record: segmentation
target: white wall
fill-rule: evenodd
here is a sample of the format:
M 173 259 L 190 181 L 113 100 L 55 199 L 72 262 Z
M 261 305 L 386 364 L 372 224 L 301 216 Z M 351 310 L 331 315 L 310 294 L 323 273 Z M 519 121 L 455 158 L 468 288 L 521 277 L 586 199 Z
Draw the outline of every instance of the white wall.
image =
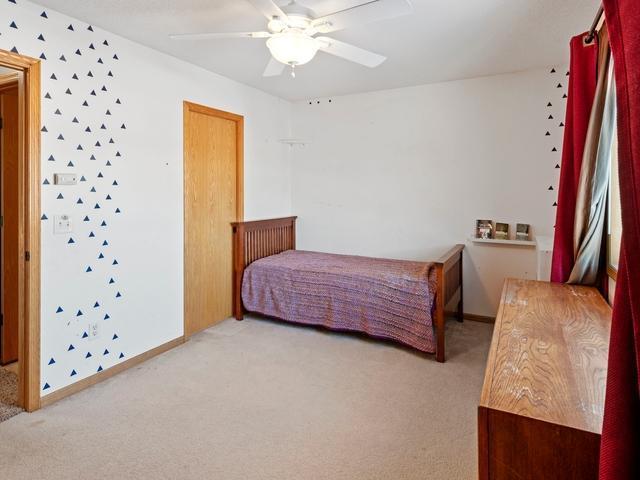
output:
M 478 218 L 533 224 L 534 234 L 552 235 L 555 216 L 555 187 L 558 180 L 563 117 L 567 77 L 564 69 L 551 67 L 534 71 L 340 97 L 314 99 L 294 104 L 293 135 L 312 142 L 304 147 L 294 147 L 292 164 L 293 210 L 299 217 L 298 240 L 301 249 L 412 259 L 433 259 L 453 243 L 465 243 L 465 312 L 494 317 L 504 277 L 536 278 L 535 249 L 475 245 L 468 242 Z
M 24 0 L 17 3 L 0 2 L 0 48 L 35 57 L 46 56 L 42 63 L 42 123 L 48 131 L 42 136 L 42 189 L 42 261 L 42 394 L 47 394 L 175 338 L 183 334 L 183 254 L 182 100 L 187 100 L 245 115 L 245 214 L 248 219 L 291 214 L 289 151 L 276 140 L 290 135 L 290 103 L 216 75 L 101 30 Z M 74 232 L 66 235 L 53 235 L 53 215 L 65 213 L 73 216 Z M 87 178 L 76 186 L 53 186 L 53 173 L 72 172 Z M 82 337 L 92 322 L 100 323 L 100 338 L 92 340 Z

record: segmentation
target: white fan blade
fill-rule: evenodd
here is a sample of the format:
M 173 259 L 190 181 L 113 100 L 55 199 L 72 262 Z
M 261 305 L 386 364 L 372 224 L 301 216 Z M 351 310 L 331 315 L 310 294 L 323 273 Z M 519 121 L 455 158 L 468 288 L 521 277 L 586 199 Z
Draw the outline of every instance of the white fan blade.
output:
M 340 41 L 326 37 L 317 37 L 316 39 L 320 44 L 320 50 L 325 52 L 345 59 L 371 68 L 377 67 L 385 61 L 386 57 Z
M 268 77 L 277 76 L 281 75 L 286 65 L 278 61 L 272 57 L 266 67 L 263 73 L 263 77 Z
M 283 20 L 287 20 L 287 15 L 282 11 L 278 5 L 271 0 L 248 0 L 252 5 L 266 17 L 271 20 L 275 17 L 277 17 Z
M 321 33 L 327 33 L 343 29 L 355 25 L 364 24 L 392 18 L 411 13 L 412 9 L 411 3 L 407 0 L 372 0 L 361 5 L 350 8 L 328 15 L 316 19 L 310 24 L 314 29 Z
M 238 38 L 267 38 L 272 35 L 268 32 L 232 32 L 230 33 L 203 33 L 181 34 L 175 34 L 169 35 L 170 38 L 176 40 L 198 40 L 215 39 Z

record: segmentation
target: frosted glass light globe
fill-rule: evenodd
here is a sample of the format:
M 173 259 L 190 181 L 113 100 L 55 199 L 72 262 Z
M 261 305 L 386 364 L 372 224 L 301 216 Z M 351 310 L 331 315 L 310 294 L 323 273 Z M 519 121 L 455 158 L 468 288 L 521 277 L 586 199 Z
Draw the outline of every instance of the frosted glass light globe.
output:
M 278 61 L 285 64 L 293 66 L 302 65 L 307 63 L 314 58 L 319 46 L 316 40 L 300 31 L 290 30 L 285 32 L 276 34 L 269 38 L 266 43 L 273 57 Z

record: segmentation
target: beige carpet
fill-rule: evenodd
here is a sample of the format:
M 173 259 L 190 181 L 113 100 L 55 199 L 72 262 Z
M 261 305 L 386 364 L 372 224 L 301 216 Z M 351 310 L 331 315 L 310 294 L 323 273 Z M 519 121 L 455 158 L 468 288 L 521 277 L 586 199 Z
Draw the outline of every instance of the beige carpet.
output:
M 6 421 L 24 410 L 17 406 L 18 378 L 16 373 L 10 368 L 4 367 L 0 367 L 0 422 Z
M 0 425 L 0 476 L 4 479 L 148 479 L 277 480 L 476 479 L 476 411 L 492 327 L 482 323 L 449 321 L 447 364 L 437 364 L 433 358 L 387 343 L 366 340 L 361 337 L 249 318 L 243 322 L 227 321 L 192 338 L 187 344 L 34 414 L 21 414 Z

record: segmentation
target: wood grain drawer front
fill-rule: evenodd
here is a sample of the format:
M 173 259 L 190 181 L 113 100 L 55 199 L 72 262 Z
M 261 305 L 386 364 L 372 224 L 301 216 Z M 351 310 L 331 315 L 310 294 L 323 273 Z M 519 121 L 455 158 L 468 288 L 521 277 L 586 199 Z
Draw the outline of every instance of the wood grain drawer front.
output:
M 478 414 L 480 477 L 488 479 L 527 479 L 552 478 L 561 471 L 563 478 L 597 479 L 597 462 L 604 405 L 611 310 L 600 294 L 592 288 L 523 280 L 508 279 L 505 283 L 490 350 Z

